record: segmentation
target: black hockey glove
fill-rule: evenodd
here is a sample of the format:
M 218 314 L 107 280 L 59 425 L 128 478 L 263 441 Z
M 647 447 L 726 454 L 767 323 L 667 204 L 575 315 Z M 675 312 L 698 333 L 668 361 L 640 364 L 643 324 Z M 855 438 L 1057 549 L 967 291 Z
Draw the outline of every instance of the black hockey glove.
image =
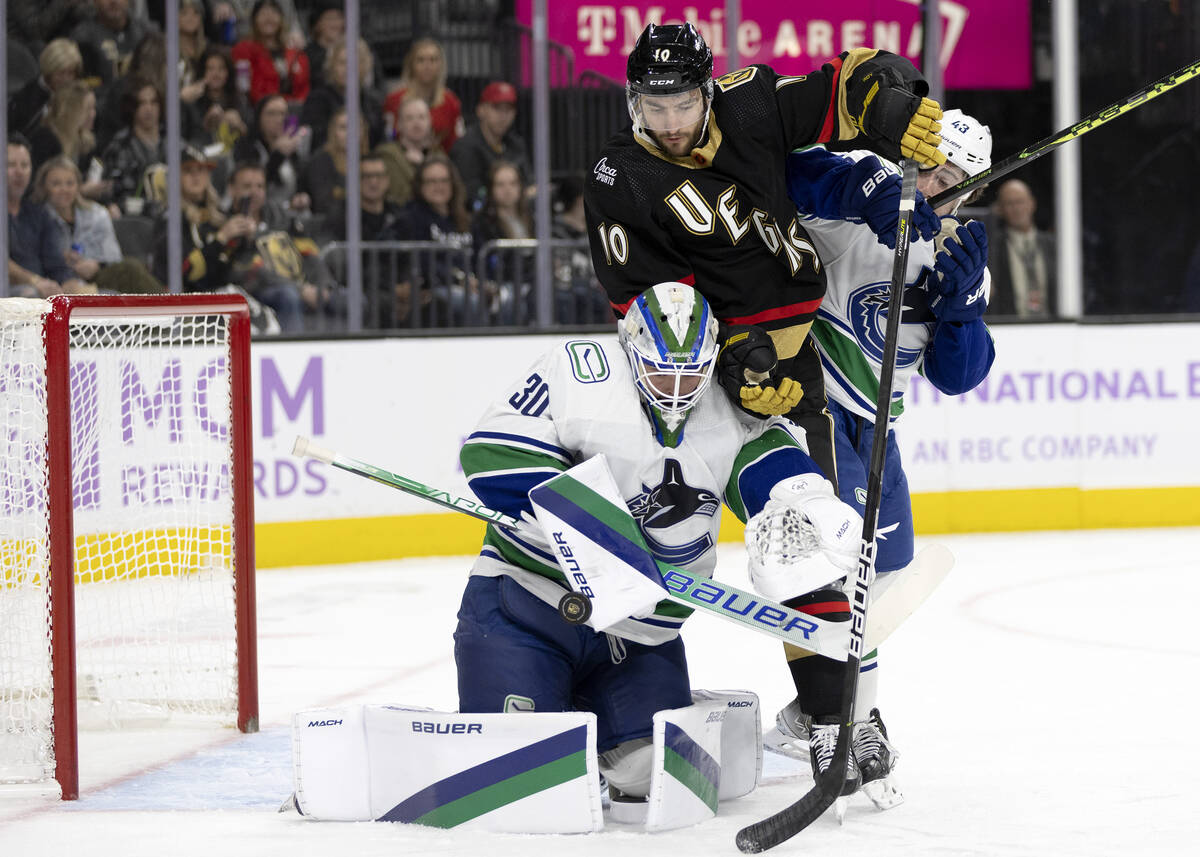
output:
M 851 166 L 847 177 L 841 205 L 843 216 L 863 219 L 880 242 L 891 249 L 895 249 L 902 181 L 900 176 L 887 171 L 877 157 L 868 156 L 860 159 Z M 930 240 L 937 234 L 941 224 L 940 219 L 918 190 L 912 221 L 921 239 Z
M 907 59 L 883 51 L 854 68 L 845 86 L 848 110 L 856 127 L 874 142 L 881 153 L 890 159 L 914 158 L 923 166 L 932 167 L 945 162 L 946 156 L 939 150 L 941 109 L 937 102 L 927 98 L 928 84 Z
M 778 362 L 774 344 L 769 335 L 758 326 L 730 326 L 721 328 L 721 344 L 716 371 L 719 383 L 735 403 L 756 414 L 764 416 L 785 414 L 794 409 L 803 396 L 802 386 L 792 378 L 784 377 L 777 382 L 771 378 Z
M 986 310 L 987 302 L 984 285 L 984 275 L 988 254 L 988 239 L 983 222 L 973 220 L 964 225 L 957 225 L 953 218 L 946 218 L 946 227 L 938 239 L 940 249 L 935 258 L 935 266 L 930 281 L 931 290 L 930 309 L 939 320 L 951 322 L 968 322 L 980 318 Z

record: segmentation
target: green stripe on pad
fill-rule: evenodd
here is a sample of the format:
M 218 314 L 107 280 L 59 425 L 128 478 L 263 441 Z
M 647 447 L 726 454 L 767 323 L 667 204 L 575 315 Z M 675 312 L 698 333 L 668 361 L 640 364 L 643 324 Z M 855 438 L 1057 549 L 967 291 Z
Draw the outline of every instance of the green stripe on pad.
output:
M 643 550 L 650 552 L 642 534 L 631 514 L 625 509 L 616 505 L 583 483 L 576 480 L 569 476 L 560 476 L 545 484 L 547 488 L 577 507 L 586 511 L 602 523 L 626 538 Z
M 504 806 L 587 774 L 585 749 L 486 787 L 435 809 L 415 819 L 415 823 L 440 828 L 452 828 Z
M 689 762 L 670 747 L 665 747 L 664 752 L 664 770 L 692 792 L 716 814 L 718 805 L 718 793 L 716 787 L 699 771 Z

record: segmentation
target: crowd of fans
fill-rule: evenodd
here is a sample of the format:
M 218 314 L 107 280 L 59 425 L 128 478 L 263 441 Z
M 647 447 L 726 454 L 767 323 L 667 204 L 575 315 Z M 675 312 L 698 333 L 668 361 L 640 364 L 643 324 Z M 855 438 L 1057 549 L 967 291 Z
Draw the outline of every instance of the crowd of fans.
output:
M 385 327 L 523 324 L 535 316 L 534 252 L 529 245 L 507 246 L 496 241 L 533 238 L 531 170 L 526 142 L 513 130 L 519 96 L 513 85 L 496 79 L 484 87 L 468 124 L 459 98 L 447 86 L 447 61 L 440 43 L 425 37 L 412 42 L 397 81 L 384 81 L 366 40 L 358 43 L 359 104 L 347 105 L 348 54 L 341 1 L 314 0 L 301 20 L 292 0 L 181 0 L 179 11 L 179 92 L 166 93 L 166 43 L 161 28 L 162 5 L 144 0 L 9 0 L 10 31 L 36 60 L 37 72 L 8 98 L 9 281 L 11 294 L 41 297 L 59 292 L 164 292 L 171 273 L 167 270 L 166 98 L 175 97 L 180 105 L 183 287 L 186 291 L 240 290 L 254 300 L 263 331 L 336 329 L 345 312 L 347 146 L 359 147 L 362 241 L 388 243 L 363 251 L 363 281 L 368 324 Z M 553 237 L 578 243 L 554 249 L 554 316 L 566 323 L 605 323 L 612 317 L 586 255 L 581 180 L 569 177 L 544 190 L 556 201 Z M 347 110 L 357 109 L 361 139 L 349 141 Z

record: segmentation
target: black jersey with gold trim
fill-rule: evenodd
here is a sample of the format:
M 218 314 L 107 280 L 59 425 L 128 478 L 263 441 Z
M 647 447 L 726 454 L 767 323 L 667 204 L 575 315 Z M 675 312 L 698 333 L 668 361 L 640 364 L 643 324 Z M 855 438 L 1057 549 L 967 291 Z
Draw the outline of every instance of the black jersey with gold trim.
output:
M 658 282 L 676 280 L 691 283 L 708 299 L 719 319 L 736 324 L 757 324 L 772 332 L 783 357 L 796 353 L 825 291 L 825 277 L 818 255 L 798 219 L 786 188 L 784 158 L 794 148 L 856 135 L 846 109 L 843 83 L 851 68 L 875 56 L 876 51 L 852 51 L 806 76 L 783 76 L 764 65 L 750 66 L 717 79 L 706 138 L 687 158 L 672 158 L 628 128 L 609 139 L 595 163 L 584 193 L 594 268 L 619 314 L 641 291 Z M 798 327 L 794 342 L 781 342 L 781 332 Z

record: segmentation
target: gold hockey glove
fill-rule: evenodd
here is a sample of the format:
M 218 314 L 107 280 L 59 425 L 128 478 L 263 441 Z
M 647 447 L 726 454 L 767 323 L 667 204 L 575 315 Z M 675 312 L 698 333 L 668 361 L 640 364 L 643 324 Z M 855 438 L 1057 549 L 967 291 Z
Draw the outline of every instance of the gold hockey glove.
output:
M 921 165 L 932 167 L 945 162 L 945 155 L 939 151 L 941 109 L 937 102 L 927 98 L 928 84 L 908 60 L 885 51 L 877 51 L 875 55 L 854 66 L 845 84 L 846 108 L 855 127 L 875 143 L 874 150 L 895 161 L 902 157 L 916 158 Z M 847 57 L 853 60 L 853 50 Z
M 914 158 L 924 167 L 934 167 L 946 161 L 946 155 L 937 148 L 941 142 L 940 134 L 942 111 L 938 103 L 928 98 L 922 98 L 919 107 L 912 117 L 900 142 L 901 153 L 907 158 Z
M 739 392 L 741 403 L 746 409 L 761 415 L 783 415 L 794 409 L 803 398 L 803 389 L 800 383 L 791 378 L 784 377 L 777 386 L 743 386 Z

